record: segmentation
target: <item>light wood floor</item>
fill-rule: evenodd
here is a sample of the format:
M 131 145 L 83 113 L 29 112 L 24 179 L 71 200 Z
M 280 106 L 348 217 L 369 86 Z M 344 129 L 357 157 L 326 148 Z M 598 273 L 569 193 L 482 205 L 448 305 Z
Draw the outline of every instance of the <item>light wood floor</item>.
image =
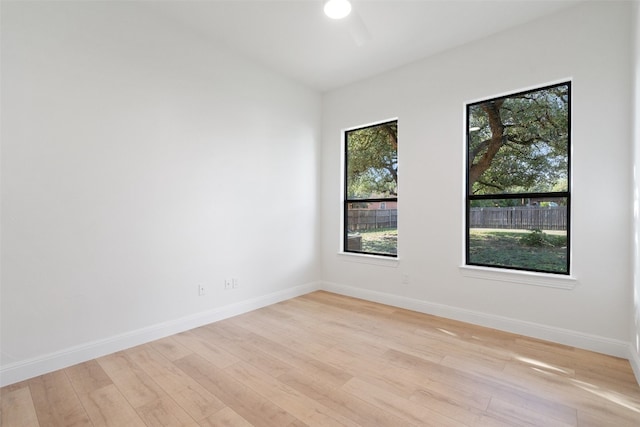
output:
M 640 391 L 628 361 L 502 332 L 324 292 L 317 292 L 16 384 L 1 389 L 2 426 L 277 426 L 522 426 L 640 426 Z

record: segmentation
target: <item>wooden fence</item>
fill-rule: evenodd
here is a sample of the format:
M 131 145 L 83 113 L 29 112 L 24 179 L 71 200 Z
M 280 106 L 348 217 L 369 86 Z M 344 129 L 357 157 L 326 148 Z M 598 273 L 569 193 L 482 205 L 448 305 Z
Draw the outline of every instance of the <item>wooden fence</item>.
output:
M 471 208 L 470 215 L 470 228 L 519 229 L 530 230 L 534 229 L 545 230 L 567 230 L 567 210 L 565 206 L 550 207 L 528 206 L 520 206 L 516 207 L 493 207 Z M 363 231 L 397 227 L 397 209 L 349 209 L 348 214 L 348 223 L 350 231 Z
M 565 206 L 550 207 L 528 206 L 520 206 L 516 207 L 495 207 L 471 208 L 470 213 L 470 228 L 522 229 L 533 230 L 533 229 L 546 230 L 567 230 L 567 210 Z
M 350 209 L 348 212 L 348 226 L 351 231 L 359 231 L 374 230 L 384 228 L 388 228 L 397 227 L 397 209 L 379 209 L 375 210 L 363 209 Z

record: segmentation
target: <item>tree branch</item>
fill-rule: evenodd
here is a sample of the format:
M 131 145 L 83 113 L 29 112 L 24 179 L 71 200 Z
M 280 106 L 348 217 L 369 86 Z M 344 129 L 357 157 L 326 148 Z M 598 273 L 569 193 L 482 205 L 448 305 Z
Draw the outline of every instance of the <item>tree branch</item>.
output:
M 473 163 L 470 162 L 469 173 L 469 186 L 471 187 L 490 166 L 493 159 L 506 140 L 504 136 L 504 131 L 505 127 L 500 118 L 500 108 L 505 100 L 496 100 L 496 101 L 484 103 L 481 107 L 484 110 L 488 117 L 492 136 L 485 152 L 477 162 Z

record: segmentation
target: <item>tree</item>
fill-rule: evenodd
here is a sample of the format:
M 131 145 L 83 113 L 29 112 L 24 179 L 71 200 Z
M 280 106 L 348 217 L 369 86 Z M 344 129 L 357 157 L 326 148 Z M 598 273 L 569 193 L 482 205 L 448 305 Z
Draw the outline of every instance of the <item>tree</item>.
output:
M 563 84 L 556 86 L 482 102 L 468 106 L 469 145 L 468 176 L 470 194 L 493 194 L 562 191 L 567 191 L 568 165 L 569 119 L 568 109 L 569 85 Z
M 352 199 L 364 199 L 382 197 L 392 197 L 397 196 L 398 171 L 397 166 L 397 122 L 396 121 L 346 132 L 347 166 L 347 198 Z

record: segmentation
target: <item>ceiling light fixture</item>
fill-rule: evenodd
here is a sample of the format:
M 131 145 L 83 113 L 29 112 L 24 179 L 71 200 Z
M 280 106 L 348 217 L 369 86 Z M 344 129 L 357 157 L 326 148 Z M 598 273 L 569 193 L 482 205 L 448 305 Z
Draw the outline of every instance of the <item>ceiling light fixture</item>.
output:
M 340 19 L 344 18 L 350 14 L 352 8 L 351 3 L 347 0 L 327 0 L 324 5 L 324 11 L 326 15 L 330 18 L 335 19 Z

